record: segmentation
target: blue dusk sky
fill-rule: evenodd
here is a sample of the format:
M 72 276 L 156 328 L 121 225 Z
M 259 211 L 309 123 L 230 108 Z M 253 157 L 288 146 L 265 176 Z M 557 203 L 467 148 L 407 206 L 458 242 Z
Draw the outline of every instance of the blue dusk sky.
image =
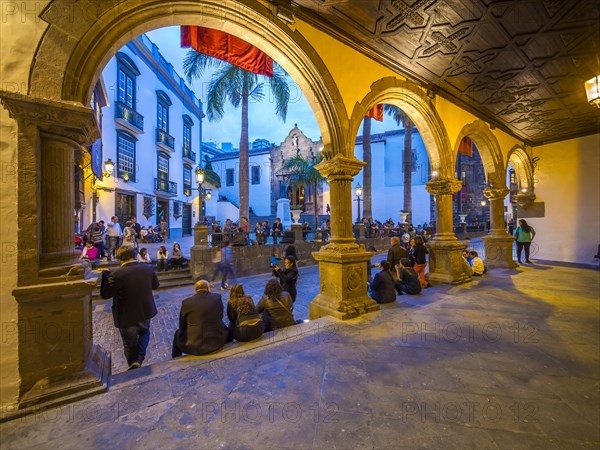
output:
M 251 103 L 249 107 L 249 137 L 250 143 L 256 139 L 265 139 L 277 145 L 283 141 L 296 123 L 306 136 L 315 141 L 319 139 L 321 134 L 313 112 L 303 93 L 290 76 L 290 100 L 285 124 L 276 116 L 273 102 L 269 100 L 268 88 L 264 90 L 266 96 L 261 103 Z M 222 119 L 217 122 L 211 122 L 205 119 L 203 129 L 203 141 L 208 142 L 231 142 L 236 149 L 239 145 L 241 129 L 241 108 L 234 108 L 230 103 L 225 106 L 225 113 Z M 166 60 L 171 63 L 179 75 L 184 78 L 183 61 L 188 50 L 180 48 L 180 32 L 178 26 L 157 29 L 146 33 L 150 40 L 155 43 Z M 386 116 L 383 122 L 372 121 L 372 134 L 378 133 L 399 128 L 394 121 Z M 203 80 L 199 81 L 194 80 L 191 86 L 198 98 L 204 100 L 210 74 L 205 73 Z

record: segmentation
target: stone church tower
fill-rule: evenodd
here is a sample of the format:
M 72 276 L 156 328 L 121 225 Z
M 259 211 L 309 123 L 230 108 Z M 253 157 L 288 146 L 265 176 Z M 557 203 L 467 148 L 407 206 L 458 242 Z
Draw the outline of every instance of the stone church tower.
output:
M 271 214 L 276 216 L 277 200 L 281 198 L 289 198 L 292 205 L 302 205 L 305 213 L 314 213 L 314 187 L 310 186 L 294 189 L 289 184 L 289 172 L 283 169 L 284 161 L 298 155 L 308 161 L 315 161 L 323 144 L 321 139 L 314 141 L 304 135 L 296 123 L 280 146 L 271 148 Z M 323 204 L 323 183 L 320 183 L 317 190 L 319 213 L 322 214 Z

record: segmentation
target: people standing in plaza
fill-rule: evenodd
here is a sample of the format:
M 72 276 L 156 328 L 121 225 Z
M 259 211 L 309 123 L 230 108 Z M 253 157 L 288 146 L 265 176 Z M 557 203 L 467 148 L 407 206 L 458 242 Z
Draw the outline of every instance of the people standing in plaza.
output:
M 237 280 L 234 267 L 232 242 L 230 240 L 223 248 L 218 250 L 213 260 L 215 267 L 213 274 L 211 278 L 210 286 L 214 288 L 214 282 L 220 271 L 222 277 L 220 289 L 224 291 L 229 287 L 227 280 L 228 276 L 231 276 L 235 283 Z
M 159 224 L 159 233 L 162 243 L 166 244 L 168 240 L 168 227 L 167 223 L 164 218 L 161 218 Z
M 167 271 L 168 264 L 169 252 L 167 251 L 165 246 L 160 246 L 159 250 L 157 252 L 157 271 L 159 272 L 163 271 Z
M 428 283 L 425 278 L 425 272 L 427 265 L 427 261 L 426 256 L 428 253 L 428 251 L 424 244 L 423 240 L 421 236 L 417 236 L 414 238 L 415 242 L 413 253 L 415 263 L 413 267 L 418 276 L 422 288 L 428 287 Z
M 184 299 L 181 306 L 179 317 L 179 327 L 174 336 L 172 347 L 172 357 L 175 358 L 183 354 L 202 355 L 217 351 L 226 344 L 228 337 L 228 330 L 223 321 L 223 307 L 222 298 L 220 294 L 210 292 L 209 283 L 205 280 L 200 280 L 195 283 L 195 294 L 191 297 Z
M 110 261 L 115 257 L 116 251 L 119 245 L 119 241 L 121 237 L 122 233 L 121 227 L 118 221 L 118 216 L 112 216 L 107 228 L 108 230 L 107 234 L 108 238 L 108 261 Z
M 400 259 L 407 257 L 407 251 L 400 244 L 400 240 L 396 235 L 390 239 L 391 246 L 388 252 L 387 257 L 387 261 L 389 265 L 389 270 L 394 274 L 398 273 L 396 267 L 400 265 Z
M 136 233 L 133 227 L 133 221 L 127 221 L 124 229 L 123 230 L 123 237 L 122 246 L 130 247 L 133 248 L 137 248 L 136 237 Z
M 531 243 L 534 238 L 536 234 L 535 230 L 529 225 L 525 219 L 519 219 L 518 222 L 519 226 L 514 230 L 514 236 L 516 237 L 517 253 L 518 262 L 521 263 L 523 258 L 521 256 L 524 248 L 525 251 L 525 263 L 531 263 L 530 258 L 530 249 Z
M 91 240 L 94 246 L 97 250 L 98 258 L 102 258 L 106 257 L 106 253 L 104 243 L 104 235 L 106 228 L 104 225 L 104 221 L 100 219 L 93 227 L 91 233 Z
M 139 223 L 138 224 L 137 219 L 136 217 L 132 217 L 131 222 L 132 220 L 132 227 L 135 232 L 135 239 L 136 243 L 135 248 L 139 248 L 139 244 L 141 237 L 141 227 Z
M 227 315 L 229 322 L 229 339 L 235 339 L 236 341 L 245 342 L 259 338 L 264 333 L 264 323 L 257 311 L 252 297 L 245 295 L 242 285 L 233 285 L 230 290 L 230 296 L 227 305 Z
M 296 264 L 296 259 L 292 256 L 286 256 L 284 260 L 285 267 L 283 270 L 278 266 L 272 267 L 273 275 L 279 279 L 283 290 L 289 293 L 292 299 L 292 305 L 295 301 L 297 296 L 297 282 L 299 277 L 299 273 Z
M 156 274 L 150 265 L 138 263 L 135 259 L 135 250 L 130 247 L 120 247 L 116 255 L 121 262 L 121 267 L 113 271 L 102 271 L 101 296 L 104 299 L 114 298 L 112 308 L 114 324 L 119 329 L 123 342 L 125 357 L 129 366 L 128 370 L 139 368 L 144 361 L 150 336 L 150 321 L 157 313 L 152 291 L 158 288 L 160 284 Z
M 272 278 L 266 284 L 263 297 L 260 300 L 256 307 L 256 311 L 262 315 L 262 319 L 264 323 L 265 331 L 266 332 L 296 324 L 292 311 L 293 307 L 293 303 L 290 294 L 283 291 L 281 285 L 276 279 Z
M 278 244 L 278 240 L 283 234 L 283 223 L 282 225 L 281 220 L 278 216 L 274 221 L 272 228 L 273 244 L 276 245 Z

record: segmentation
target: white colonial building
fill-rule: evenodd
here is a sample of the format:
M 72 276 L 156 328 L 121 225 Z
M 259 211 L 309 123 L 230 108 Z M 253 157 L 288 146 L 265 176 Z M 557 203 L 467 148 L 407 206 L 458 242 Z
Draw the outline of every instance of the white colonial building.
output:
M 103 219 L 107 221 L 116 214 L 122 224 L 134 216 L 142 226 L 156 225 L 162 218 L 168 222 L 171 238 L 190 235 L 198 213 L 198 193 L 194 173 L 202 155 L 202 103 L 160 53 L 158 47 L 143 34 L 122 47 L 101 72 L 109 104 L 102 109 L 102 146 L 97 143 L 92 150 L 92 168 L 96 177 L 90 193 L 86 193 L 85 205 L 92 205 L 85 209 L 80 220 L 80 229 L 85 229 L 90 222 Z M 216 200 L 207 202 L 206 214 L 216 213 Z M 114 162 L 113 176 L 106 176 L 105 162 Z
M 402 163 L 405 131 L 402 129 L 371 135 L 372 181 L 371 189 L 372 193 L 372 217 L 376 220 L 384 221 L 391 217 L 397 223 L 400 219 L 403 208 L 404 190 L 403 165 Z M 429 180 L 429 162 L 426 149 L 420 134 L 414 127 L 412 135 L 412 220 L 414 225 L 431 222 L 431 201 L 429 193 L 425 190 L 425 185 Z M 355 155 L 359 160 L 363 160 L 362 135 L 356 140 Z M 364 187 L 363 176 L 363 170 L 354 178 L 353 187 L 359 183 Z M 353 201 L 353 218 L 357 217 L 358 202 Z

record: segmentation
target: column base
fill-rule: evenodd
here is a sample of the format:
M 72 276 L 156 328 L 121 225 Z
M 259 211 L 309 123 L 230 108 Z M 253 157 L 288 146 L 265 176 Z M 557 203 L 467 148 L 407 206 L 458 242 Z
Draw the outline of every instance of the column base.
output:
M 513 247 L 515 239 L 514 237 L 509 235 L 503 230 L 499 233 L 491 233 L 483 237 L 482 236 L 485 246 L 485 257 L 484 264 L 489 268 L 515 268 L 519 265 L 513 260 Z
M 91 292 L 96 283 L 96 279 L 43 284 L 16 288 L 12 293 L 18 304 L 18 322 L 12 332 L 18 333 L 18 371 L 21 385 L 18 408 L 13 414 L 27 414 L 28 408 L 54 406 L 83 398 L 106 391 L 108 378 L 111 374 L 110 354 L 97 345 L 92 344 Z
M 328 315 L 343 320 L 350 319 L 371 312 L 379 310 L 379 305 L 367 295 L 367 261 L 371 259 L 371 254 L 366 252 L 364 246 L 360 246 L 355 243 L 349 244 L 335 244 L 331 243 L 321 248 L 320 252 L 313 252 L 313 257 L 319 262 L 320 282 L 320 294 L 315 297 L 309 305 L 309 318 L 314 319 Z
M 298 223 L 295 223 L 291 225 L 291 229 L 294 234 L 294 238 L 295 242 L 299 242 L 303 241 L 303 233 L 302 229 L 303 225 Z
M 457 285 L 472 281 L 470 276 L 469 276 L 465 266 L 465 261 L 462 256 L 462 252 L 464 245 L 457 240 L 455 236 L 453 240 L 445 238 L 444 240 L 438 240 L 437 237 L 427 243 L 427 247 L 429 251 L 429 272 L 428 280 L 432 285 L 441 284 L 452 284 Z

